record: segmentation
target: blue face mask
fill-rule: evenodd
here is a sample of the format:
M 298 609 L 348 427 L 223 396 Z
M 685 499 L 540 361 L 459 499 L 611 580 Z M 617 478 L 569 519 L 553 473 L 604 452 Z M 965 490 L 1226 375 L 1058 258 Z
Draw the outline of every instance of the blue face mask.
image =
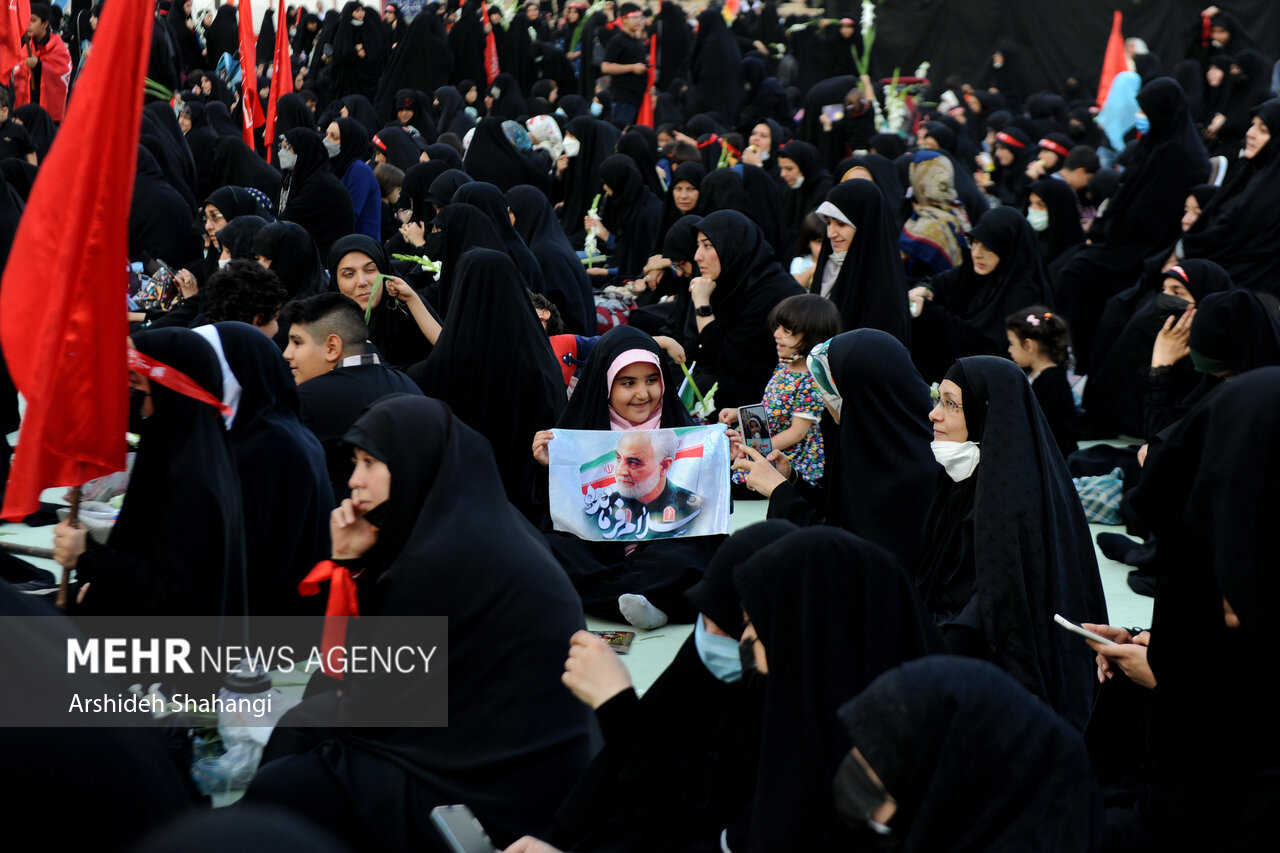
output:
M 740 681 L 742 677 L 742 666 L 737 642 L 734 638 L 711 634 L 705 629 L 703 617 L 700 613 L 695 625 L 695 646 L 700 658 L 710 673 L 723 682 L 732 683 Z
M 597 117 L 601 115 L 603 111 L 603 106 L 600 102 L 593 101 L 589 107 L 591 115 Z
M 1148 117 L 1144 115 L 1138 115 L 1135 120 L 1135 128 L 1140 134 L 1145 135 L 1149 133 L 1150 129 L 1150 121 Z

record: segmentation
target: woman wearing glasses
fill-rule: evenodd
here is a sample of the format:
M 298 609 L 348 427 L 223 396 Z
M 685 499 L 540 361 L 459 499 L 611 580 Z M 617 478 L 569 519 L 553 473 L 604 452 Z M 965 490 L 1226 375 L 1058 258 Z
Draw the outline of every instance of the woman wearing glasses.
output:
M 932 452 L 943 468 L 925 522 L 923 556 L 916 572 L 916 584 L 952 652 L 987 659 L 1000 666 L 1082 729 L 1093 697 L 1090 649 L 1083 641 L 1053 624 L 1055 612 L 1075 621 L 1098 622 L 1090 614 L 1105 614 L 1106 605 L 1087 523 L 1064 462 L 1024 373 L 1007 358 L 976 356 L 955 361 L 936 390 L 929 418 L 933 428 Z

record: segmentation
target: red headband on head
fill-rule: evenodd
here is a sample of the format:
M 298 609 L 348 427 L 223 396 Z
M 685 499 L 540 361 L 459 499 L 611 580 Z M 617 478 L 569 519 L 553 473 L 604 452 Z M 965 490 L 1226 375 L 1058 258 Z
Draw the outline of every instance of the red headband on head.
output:
M 1166 270 L 1164 274 L 1166 278 L 1171 277 L 1178 279 L 1185 285 L 1189 287 L 1190 283 L 1189 278 L 1185 271 L 1181 266 L 1175 265 Z
M 999 131 L 996 136 L 997 141 L 1018 149 L 1023 149 L 1027 146 L 1010 135 L 1003 131 Z
M 1056 153 L 1065 158 L 1069 155 L 1069 150 L 1065 147 L 1058 143 L 1048 138 L 1039 140 L 1038 145 L 1039 147 Z

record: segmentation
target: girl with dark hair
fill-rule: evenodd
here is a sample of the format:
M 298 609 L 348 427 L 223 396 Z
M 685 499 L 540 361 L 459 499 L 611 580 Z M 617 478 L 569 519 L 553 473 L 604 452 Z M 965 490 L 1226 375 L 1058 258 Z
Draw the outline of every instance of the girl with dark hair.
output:
M 1028 372 L 1034 394 L 1048 422 L 1064 458 L 1076 449 L 1081 429 L 1080 422 L 1067 372 L 1071 356 L 1069 329 L 1065 321 L 1042 305 L 1016 310 L 1006 321 L 1010 357 L 1017 365 Z
M 824 409 L 823 400 L 809 372 L 806 358 L 812 348 L 841 332 L 839 311 L 833 303 L 815 294 L 800 294 L 783 299 L 770 313 L 767 324 L 773 331 L 779 363 L 765 388 L 763 402 L 768 418 L 767 427 L 773 449 L 785 453 L 792 469 L 809 484 L 816 484 L 823 476 L 824 456 L 823 437 L 819 426 Z M 737 408 L 724 408 L 720 414 L 720 423 L 733 424 L 739 421 Z M 732 482 L 747 484 L 747 473 L 737 469 L 732 475 Z

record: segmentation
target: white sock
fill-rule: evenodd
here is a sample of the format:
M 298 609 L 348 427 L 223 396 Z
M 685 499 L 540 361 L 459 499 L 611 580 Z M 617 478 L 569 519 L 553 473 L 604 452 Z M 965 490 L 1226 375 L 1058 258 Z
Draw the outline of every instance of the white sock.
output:
M 618 607 L 627 622 L 637 628 L 644 630 L 656 629 L 668 623 L 668 615 L 653 605 L 645 596 L 638 594 L 622 594 L 618 600 Z

